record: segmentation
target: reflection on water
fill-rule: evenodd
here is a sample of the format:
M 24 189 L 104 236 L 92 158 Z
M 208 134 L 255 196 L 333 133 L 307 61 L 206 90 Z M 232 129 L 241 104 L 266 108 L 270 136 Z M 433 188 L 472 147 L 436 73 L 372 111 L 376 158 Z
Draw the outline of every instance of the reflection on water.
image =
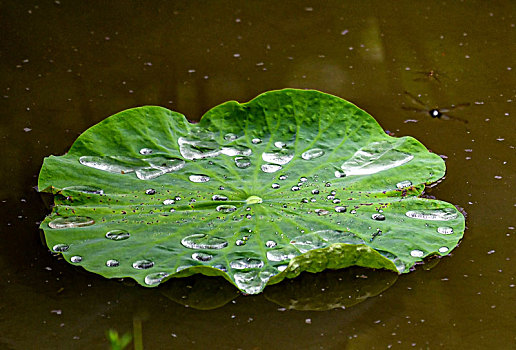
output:
M 349 308 L 379 294 L 393 285 L 398 278 L 398 274 L 385 270 L 377 270 L 355 267 L 338 270 L 329 270 L 317 274 L 303 273 L 295 279 L 287 279 L 278 284 L 266 287 L 264 293 L 266 299 L 286 309 L 323 311 L 338 308 Z M 195 275 L 185 278 L 174 278 L 161 285 L 158 290 L 169 299 L 182 305 L 200 310 L 210 310 L 219 308 L 236 299 L 241 295 L 237 289 L 223 278 Z
M 287 309 L 323 311 L 338 308 L 348 308 L 364 301 L 379 294 L 396 283 L 398 275 L 390 271 L 382 270 L 376 270 L 354 267 L 335 271 L 327 271 L 317 274 L 305 273 L 293 280 L 287 280 L 277 285 L 267 287 L 264 292 L 267 299 Z

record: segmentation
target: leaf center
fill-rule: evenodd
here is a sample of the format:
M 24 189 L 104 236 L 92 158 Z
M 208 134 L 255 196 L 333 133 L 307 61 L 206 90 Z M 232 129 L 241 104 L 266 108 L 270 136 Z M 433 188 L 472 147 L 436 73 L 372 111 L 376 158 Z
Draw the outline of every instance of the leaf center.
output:
M 257 196 L 252 195 L 246 199 L 246 202 L 248 205 L 261 203 L 263 202 L 262 198 L 261 198 Z

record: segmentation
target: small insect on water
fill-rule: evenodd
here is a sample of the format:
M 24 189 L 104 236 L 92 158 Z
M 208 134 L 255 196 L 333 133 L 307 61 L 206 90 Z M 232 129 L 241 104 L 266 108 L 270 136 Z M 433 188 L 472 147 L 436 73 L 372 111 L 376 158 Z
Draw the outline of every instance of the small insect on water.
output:
M 457 109 L 461 109 L 470 105 L 470 103 L 463 103 L 446 107 L 440 107 L 431 108 L 424 104 L 420 99 L 409 92 L 405 91 L 405 94 L 412 103 L 419 107 L 412 107 L 402 106 L 401 108 L 405 110 L 411 111 L 417 113 L 421 113 L 429 115 L 433 118 L 436 118 L 446 120 L 454 120 L 459 121 L 463 123 L 467 123 L 469 122 L 465 119 L 454 116 L 449 115 L 448 113 L 453 110 Z
M 419 76 L 415 78 L 414 77 L 413 81 L 420 81 L 424 82 L 427 81 L 431 81 L 433 80 L 440 84 L 441 80 L 441 77 L 445 77 L 447 76 L 443 73 L 433 69 L 432 69 L 428 71 L 419 71 L 413 72 Z

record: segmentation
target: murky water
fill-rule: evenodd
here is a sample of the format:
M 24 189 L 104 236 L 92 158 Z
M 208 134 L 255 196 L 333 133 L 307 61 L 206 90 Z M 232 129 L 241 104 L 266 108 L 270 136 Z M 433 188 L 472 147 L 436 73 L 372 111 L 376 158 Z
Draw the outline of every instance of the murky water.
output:
M 0 144 L 3 151 L 0 196 L 3 217 L 1 222 L 0 289 L 0 347 L 11 349 L 83 349 L 106 348 L 105 331 L 112 328 L 122 333 L 141 328 L 145 348 L 298 349 L 442 348 L 505 349 L 515 343 L 516 311 L 515 152 L 514 101 L 516 92 L 514 58 L 510 47 L 516 40 L 515 1 L 421 2 L 350 1 L 256 2 L 137 2 L 115 1 L 99 3 L 63 1 L 25 1 L 1 3 L 1 105 Z M 48 212 L 34 188 L 44 155 L 63 154 L 82 131 L 110 115 L 130 107 L 151 104 L 174 109 L 197 121 L 206 110 L 226 100 L 247 101 L 264 91 L 286 87 L 314 88 L 348 99 L 371 113 L 383 127 L 398 136 L 413 135 L 436 153 L 447 157 L 447 178 L 427 192 L 464 208 L 468 214 L 466 235 L 459 248 L 429 271 L 421 266 L 415 272 L 398 277 L 388 272 L 352 269 L 309 275 L 268 288 L 264 294 L 254 297 L 240 297 L 228 283 L 201 276 L 174 281 L 152 290 L 98 277 L 51 255 L 39 239 L 38 223 Z M 439 118 L 429 116 L 433 108 L 446 115 Z

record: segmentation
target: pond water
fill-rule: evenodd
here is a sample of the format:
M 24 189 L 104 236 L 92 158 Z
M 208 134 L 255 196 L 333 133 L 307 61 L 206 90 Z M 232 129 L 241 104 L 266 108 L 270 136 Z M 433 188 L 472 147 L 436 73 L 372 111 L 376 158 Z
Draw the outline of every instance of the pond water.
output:
M 10 349 L 79 349 L 108 348 L 105 333 L 110 328 L 123 333 L 137 330 L 146 349 L 265 349 L 482 348 L 509 349 L 516 343 L 516 301 L 515 142 L 514 101 L 516 93 L 514 58 L 510 48 L 516 41 L 515 1 L 421 2 L 350 1 L 172 2 L 77 2 L 62 0 L 3 2 L 1 28 L 1 105 L 0 144 L 3 151 L 0 196 L 1 210 L 0 347 Z M 38 224 L 49 211 L 34 189 L 44 156 L 64 154 L 78 135 L 90 126 L 123 109 L 144 105 L 162 105 L 197 120 L 210 108 L 229 99 L 245 102 L 264 91 L 286 87 L 313 88 L 350 100 L 373 115 L 383 127 L 398 136 L 413 135 L 434 152 L 446 157 L 447 176 L 438 186 L 428 189 L 428 194 L 461 206 L 467 213 L 467 230 L 460 246 L 430 270 L 420 266 L 415 272 L 399 277 L 389 272 L 356 269 L 310 274 L 267 288 L 265 293 L 253 297 L 239 296 L 229 284 L 203 276 L 170 282 L 157 289 L 145 289 L 130 283 L 104 279 L 51 255 L 41 242 Z M 453 118 L 431 118 L 429 112 L 436 108 Z

